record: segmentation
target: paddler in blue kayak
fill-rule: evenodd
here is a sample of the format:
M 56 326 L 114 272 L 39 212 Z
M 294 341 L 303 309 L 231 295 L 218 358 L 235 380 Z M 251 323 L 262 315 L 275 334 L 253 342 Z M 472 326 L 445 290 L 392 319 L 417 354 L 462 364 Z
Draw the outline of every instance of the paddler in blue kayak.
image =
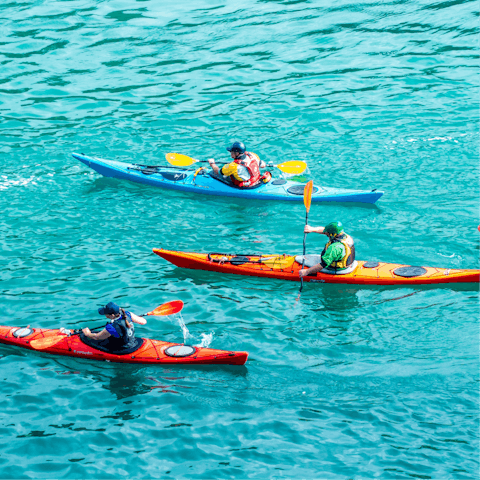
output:
M 108 321 L 104 329 L 97 333 L 92 333 L 89 328 L 83 328 L 80 337 L 84 343 L 100 350 L 111 353 L 120 354 L 126 354 L 131 353 L 138 349 L 144 341 L 135 337 L 133 322 L 144 326 L 147 322 L 144 318 L 127 311 L 110 301 L 106 306 L 98 309 L 99 315 L 105 315 Z
M 229 177 L 233 184 L 241 188 L 247 188 L 255 185 L 262 181 L 268 182 L 271 178 L 271 174 L 267 172 L 262 176 L 260 168 L 266 168 L 266 163 L 262 161 L 255 153 L 247 152 L 244 143 L 240 142 L 234 142 L 231 146 L 227 148 L 233 161 L 225 165 L 220 169 L 216 164 L 214 159 L 209 159 L 208 161 L 216 176 L 220 173 L 225 177 Z
M 309 275 L 313 275 L 318 272 L 336 274 L 347 273 L 351 271 L 355 261 L 355 248 L 353 239 L 344 232 L 342 222 L 335 221 L 328 224 L 324 227 L 313 227 L 307 224 L 304 229 L 304 233 L 317 233 L 327 235 L 329 239 L 320 256 L 320 263 L 314 265 L 309 268 L 304 268 L 299 271 L 299 276 L 302 277 Z

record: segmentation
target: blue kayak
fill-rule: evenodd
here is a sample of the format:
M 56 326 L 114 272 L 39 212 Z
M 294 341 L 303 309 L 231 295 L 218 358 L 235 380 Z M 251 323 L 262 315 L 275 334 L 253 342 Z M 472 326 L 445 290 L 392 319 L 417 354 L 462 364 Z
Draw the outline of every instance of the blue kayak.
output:
M 110 177 L 127 180 L 152 186 L 182 191 L 211 195 L 242 198 L 256 200 L 272 200 L 295 201 L 303 202 L 303 192 L 305 184 L 280 178 L 248 188 L 238 188 L 222 178 L 218 178 L 205 169 L 196 169 L 165 166 L 152 166 L 128 163 L 89 157 L 83 154 L 73 153 L 72 156 L 105 177 Z M 312 202 L 357 202 L 373 204 L 383 195 L 382 191 L 371 190 L 371 191 L 314 186 L 312 196 Z

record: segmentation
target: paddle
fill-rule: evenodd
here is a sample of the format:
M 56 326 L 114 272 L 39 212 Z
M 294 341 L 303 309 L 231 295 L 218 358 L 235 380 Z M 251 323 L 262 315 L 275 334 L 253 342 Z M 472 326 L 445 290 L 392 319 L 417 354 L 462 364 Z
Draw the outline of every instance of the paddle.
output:
M 288 161 L 277 165 L 271 164 L 267 165 L 270 167 L 276 167 L 283 172 L 289 174 L 294 175 L 298 175 L 302 173 L 306 170 L 307 166 L 306 162 L 300 161 Z M 182 154 L 172 153 L 167 153 L 166 156 L 167 161 L 171 164 L 178 167 L 182 167 L 189 166 L 197 162 L 202 163 L 209 163 L 205 160 L 197 160 Z
M 36 350 L 40 350 L 48 348 L 55 345 L 60 342 L 65 338 L 66 334 L 61 334 L 59 335 L 52 335 L 52 336 L 34 340 L 30 341 L 30 346 Z M 101 331 L 106 326 L 102 325 L 102 326 L 91 329 L 91 331 Z M 82 332 L 80 330 L 76 331 L 70 335 L 78 335 Z
M 306 185 L 304 189 L 304 202 L 306 209 L 306 221 L 305 226 L 308 225 L 308 215 L 311 204 L 311 200 L 313 187 L 313 181 L 309 181 Z M 306 238 L 307 234 L 305 231 L 303 242 L 303 253 L 302 270 L 305 264 L 306 244 Z M 303 277 L 301 277 L 301 284 L 299 294 L 302 290 L 303 286 Z
M 295 257 L 282 255 L 272 255 L 264 257 L 257 255 L 236 255 L 220 254 L 211 253 L 209 257 L 210 260 L 216 263 L 230 263 L 233 265 L 256 264 L 261 264 L 271 268 L 280 269 L 289 268 L 293 263 Z M 258 261 L 248 257 L 259 257 Z M 213 258 L 213 255 L 219 256 L 221 258 Z
M 253 263 L 260 263 L 272 268 L 281 269 L 290 267 L 293 263 L 294 257 L 286 257 L 282 255 L 277 256 L 264 258 L 262 258 L 257 262 L 250 262 Z
M 152 311 L 147 313 L 141 316 L 168 316 L 180 312 L 183 308 L 184 303 L 180 300 L 176 300 L 164 304 L 158 307 Z
M 181 311 L 183 307 L 183 302 L 179 300 L 175 300 L 161 305 L 150 312 L 142 315 L 143 316 L 166 316 L 171 315 L 177 313 Z M 30 346 L 36 350 L 40 350 L 48 348 L 60 342 L 65 338 L 65 334 L 61 334 L 30 341 Z M 83 331 L 79 330 L 75 330 L 71 335 L 78 335 Z M 105 326 L 101 326 L 90 330 L 92 331 L 97 330 L 102 330 Z

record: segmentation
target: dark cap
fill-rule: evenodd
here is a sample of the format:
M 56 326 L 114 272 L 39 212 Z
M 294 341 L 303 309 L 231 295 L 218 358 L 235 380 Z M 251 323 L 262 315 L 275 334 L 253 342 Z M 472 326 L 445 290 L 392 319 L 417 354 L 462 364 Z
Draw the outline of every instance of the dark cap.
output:
M 114 303 L 113 302 L 109 302 L 105 307 L 102 307 L 98 309 L 98 313 L 101 315 L 106 315 L 119 314 L 120 312 L 120 307 Z

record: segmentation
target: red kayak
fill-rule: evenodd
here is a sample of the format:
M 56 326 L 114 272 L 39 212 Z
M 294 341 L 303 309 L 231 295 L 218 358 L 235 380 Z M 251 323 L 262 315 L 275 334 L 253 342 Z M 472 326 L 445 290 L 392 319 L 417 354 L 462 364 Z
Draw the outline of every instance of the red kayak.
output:
M 0 326 L 0 343 L 46 352 L 51 354 L 105 361 L 124 363 L 171 365 L 207 365 L 211 364 L 236 365 L 244 365 L 249 357 L 247 352 L 226 351 L 192 346 L 149 339 L 141 339 L 143 342 L 139 349 L 132 353 L 124 355 L 117 355 L 101 351 L 84 344 L 77 334 L 69 336 L 61 333 L 59 329 L 43 329 L 37 328 Z M 45 348 L 39 346 L 43 343 L 47 345 L 56 339 L 62 339 Z
M 480 269 L 453 269 L 447 268 L 414 266 L 381 262 L 372 262 L 358 261 L 350 273 L 343 274 L 327 273 L 323 271 L 313 275 L 304 277 L 304 282 L 373 285 L 415 285 L 438 284 L 467 283 L 479 283 L 480 277 Z M 162 249 L 153 249 L 154 253 L 178 267 L 224 273 L 271 278 L 300 282 L 299 271 L 302 267 L 301 260 L 294 256 L 273 254 L 267 255 L 243 255 L 216 253 L 201 253 L 173 251 Z M 320 261 L 318 255 L 307 255 L 305 265 L 309 268 Z

